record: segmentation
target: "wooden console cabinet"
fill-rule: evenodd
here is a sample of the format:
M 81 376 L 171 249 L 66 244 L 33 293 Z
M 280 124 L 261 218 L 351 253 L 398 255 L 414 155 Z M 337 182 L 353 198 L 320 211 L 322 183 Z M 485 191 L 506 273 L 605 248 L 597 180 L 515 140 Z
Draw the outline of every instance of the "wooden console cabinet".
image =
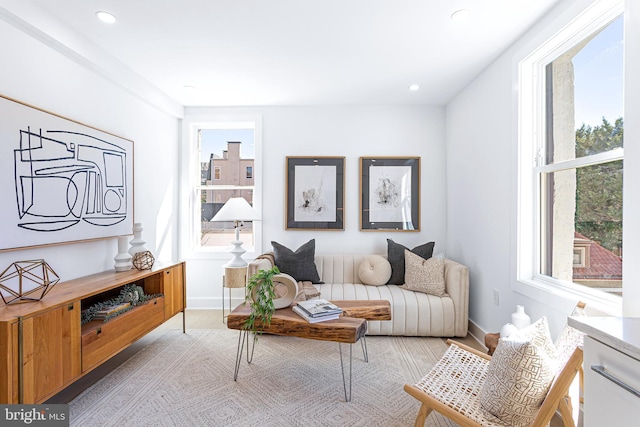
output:
M 185 266 L 182 262 L 163 266 L 155 266 L 152 270 L 119 272 L 109 271 L 59 283 L 40 301 L 15 304 L 0 307 L 0 404 L 42 403 L 179 312 L 183 312 L 183 327 L 184 331 L 185 287 Z M 94 303 L 115 297 L 125 285 L 134 283 L 142 287 L 145 293 L 162 295 L 107 322 L 93 321 L 81 327 L 81 311 Z

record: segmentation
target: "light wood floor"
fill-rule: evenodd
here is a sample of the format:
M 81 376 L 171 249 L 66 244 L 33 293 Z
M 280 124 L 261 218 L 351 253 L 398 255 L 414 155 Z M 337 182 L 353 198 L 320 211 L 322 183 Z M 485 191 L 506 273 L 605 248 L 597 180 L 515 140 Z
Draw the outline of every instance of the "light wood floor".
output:
M 222 310 L 186 310 L 186 325 L 187 329 L 221 329 L 226 328 L 226 324 L 222 322 Z M 167 329 L 182 329 L 182 316 L 180 313 L 159 327 L 158 330 Z M 471 335 L 468 335 L 463 338 L 455 338 L 455 340 L 482 351 L 486 351 L 486 348 Z M 224 314 L 228 314 L 227 310 Z
M 68 403 L 83 391 L 98 381 L 114 369 L 126 361 L 151 342 L 153 338 L 152 334 L 173 329 L 182 330 L 183 324 L 183 318 L 181 312 L 161 325 L 148 335 L 142 338 L 94 370 L 77 381 L 73 384 L 50 399 L 47 403 Z M 222 310 L 186 310 L 185 315 L 186 329 L 226 329 L 226 325 L 222 320 Z M 471 336 L 455 339 L 482 351 L 486 351 L 486 348 Z

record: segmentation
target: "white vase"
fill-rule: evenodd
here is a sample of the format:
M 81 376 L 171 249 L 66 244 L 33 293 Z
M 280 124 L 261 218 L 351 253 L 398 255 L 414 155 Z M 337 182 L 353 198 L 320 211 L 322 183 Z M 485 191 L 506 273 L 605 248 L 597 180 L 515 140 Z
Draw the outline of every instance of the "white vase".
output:
M 136 253 L 140 252 L 147 251 L 145 245 L 146 241 L 142 238 L 142 234 L 143 228 L 141 223 L 134 223 L 133 232 L 135 237 L 129 242 L 131 246 L 128 252 L 133 257 Z
M 512 323 L 507 323 L 501 328 L 500 333 L 500 338 L 505 338 L 512 334 L 513 333 L 518 331 L 518 328 Z
M 531 324 L 531 320 L 530 316 L 526 314 L 524 310 L 524 306 L 520 305 L 516 305 L 516 312 L 512 313 L 511 318 L 511 322 L 519 329 L 525 328 Z
M 126 236 L 118 236 L 118 254 L 114 258 L 115 263 L 113 268 L 118 272 L 127 271 L 132 268 L 132 256 L 127 252 L 128 244 L 128 240 Z

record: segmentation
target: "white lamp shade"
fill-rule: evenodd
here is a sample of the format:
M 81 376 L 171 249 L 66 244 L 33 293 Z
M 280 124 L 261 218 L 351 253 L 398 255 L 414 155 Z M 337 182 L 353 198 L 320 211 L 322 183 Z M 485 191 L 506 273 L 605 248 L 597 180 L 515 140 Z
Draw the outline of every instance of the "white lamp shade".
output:
M 210 221 L 214 222 L 235 221 L 253 221 L 260 220 L 260 216 L 258 214 L 244 198 L 240 197 L 236 197 L 234 198 L 230 198 Z

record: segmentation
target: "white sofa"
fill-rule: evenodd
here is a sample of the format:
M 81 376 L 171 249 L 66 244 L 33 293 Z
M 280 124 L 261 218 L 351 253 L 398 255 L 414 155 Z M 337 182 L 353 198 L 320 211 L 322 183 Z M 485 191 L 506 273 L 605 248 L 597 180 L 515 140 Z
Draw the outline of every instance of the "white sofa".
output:
M 440 337 L 463 337 L 467 335 L 468 327 L 468 313 L 469 279 L 467 266 L 445 258 L 445 284 L 447 296 L 440 297 L 403 289 L 396 285 L 384 285 L 380 286 L 364 285 L 359 277 L 360 264 L 368 255 L 316 254 L 314 258 L 318 273 L 323 284 L 313 284 L 315 288 L 320 291 L 320 297 L 330 300 L 389 300 L 391 304 L 392 321 L 369 321 L 367 334 L 373 335 L 427 336 Z M 273 268 L 269 259 L 259 258 L 249 263 L 249 276 L 260 270 Z

